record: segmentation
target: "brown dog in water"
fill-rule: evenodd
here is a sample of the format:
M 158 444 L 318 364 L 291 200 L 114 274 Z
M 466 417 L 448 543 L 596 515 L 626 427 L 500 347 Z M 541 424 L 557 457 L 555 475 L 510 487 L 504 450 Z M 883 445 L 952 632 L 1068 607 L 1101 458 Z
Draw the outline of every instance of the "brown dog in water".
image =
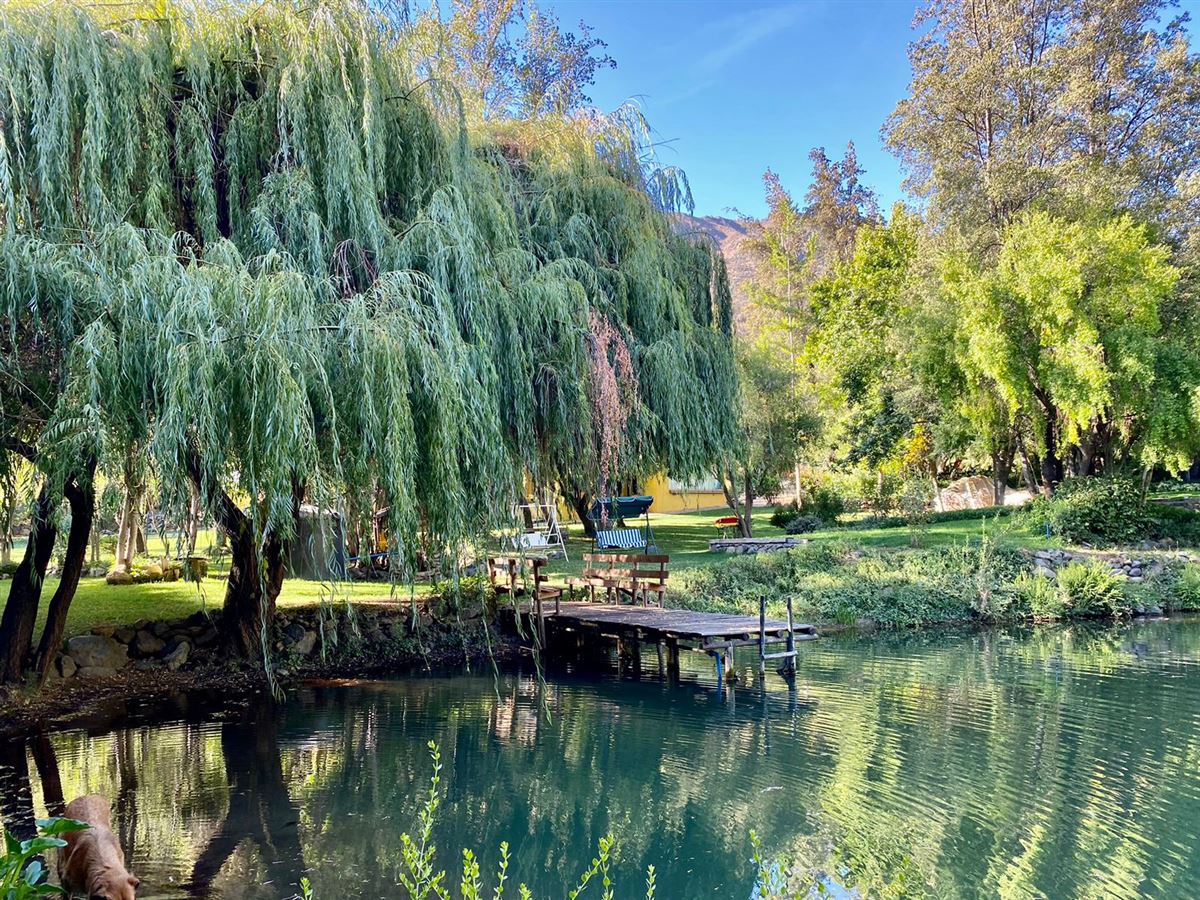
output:
M 65 817 L 88 824 L 91 828 L 62 835 L 68 846 L 62 848 L 59 866 L 60 878 L 64 886 L 93 900 L 134 900 L 139 880 L 125 869 L 123 852 L 110 826 L 110 804 L 103 796 L 87 795 L 74 800 L 65 807 Z

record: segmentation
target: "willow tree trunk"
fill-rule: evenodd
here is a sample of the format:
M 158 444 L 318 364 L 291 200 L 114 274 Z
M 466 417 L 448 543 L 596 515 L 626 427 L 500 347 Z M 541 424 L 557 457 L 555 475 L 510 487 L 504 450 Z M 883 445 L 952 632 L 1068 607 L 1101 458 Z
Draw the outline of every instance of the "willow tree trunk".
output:
M 218 484 L 204 484 L 200 459 L 195 453 L 189 453 L 187 459 L 189 478 L 198 491 L 207 491 L 209 509 L 215 517 L 218 528 L 226 533 L 230 551 L 230 569 L 220 627 L 224 644 L 234 654 L 250 660 L 260 653 L 265 659 L 268 646 L 264 634 L 271 622 L 285 573 L 283 542 L 279 535 L 269 532 L 259 548 L 252 521 Z M 302 481 L 294 480 L 292 512 L 294 521 L 298 520 L 304 489 Z
M 44 578 L 53 550 L 57 534 L 54 518 L 55 506 L 49 485 L 44 484 L 34 505 L 31 528 L 24 556 L 12 578 L 9 594 L 0 622 L 0 683 L 17 683 L 22 679 L 25 663 L 30 650 Z
M 230 502 L 236 515 L 232 520 L 223 516 L 228 534 L 231 556 L 221 627 L 226 645 L 238 655 L 248 659 L 262 653 L 267 645 L 264 633 L 275 613 L 276 600 L 281 589 L 285 571 L 281 540 L 273 532 L 265 538 L 260 556 L 250 519 Z
M 566 498 L 583 526 L 586 538 L 596 538 L 595 526 L 590 517 L 591 498 L 588 492 L 572 490 L 566 494 Z
M 63 640 L 68 612 L 82 574 L 93 524 L 95 508 L 94 486 L 91 479 L 96 464 L 93 460 L 85 471 L 81 484 L 70 480 L 63 489 L 71 509 L 71 521 L 59 584 L 51 599 L 45 624 L 34 660 L 34 673 L 40 685 L 45 681 Z

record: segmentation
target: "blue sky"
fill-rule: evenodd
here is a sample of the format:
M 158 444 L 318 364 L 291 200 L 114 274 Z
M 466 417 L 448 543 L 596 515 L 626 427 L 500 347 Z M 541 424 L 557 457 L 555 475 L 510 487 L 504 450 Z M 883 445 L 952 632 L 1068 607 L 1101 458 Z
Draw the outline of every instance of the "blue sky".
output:
M 882 147 L 880 128 L 906 90 L 910 74 L 906 53 L 916 3 L 905 0 L 812 0 L 805 2 L 717 2 L 713 0 L 544 0 L 570 28 L 583 20 L 594 27 L 596 35 L 605 40 L 618 68 L 600 72 L 590 95 L 599 108 L 611 109 L 628 99 L 638 99 L 665 145 L 659 149 L 662 161 L 683 166 L 690 178 L 698 215 L 730 215 L 730 209 L 757 216 L 765 212 L 761 175 L 770 166 L 799 200 L 809 180 L 808 151 L 822 145 L 831 157 L 840 157 L 848 139 L 854 141 L 869 184 L 878 192 L 884 210 L 903 197 L 900 164 Z M 1200 0 L 1183 0 L 1194 21 L 1200 18 Z

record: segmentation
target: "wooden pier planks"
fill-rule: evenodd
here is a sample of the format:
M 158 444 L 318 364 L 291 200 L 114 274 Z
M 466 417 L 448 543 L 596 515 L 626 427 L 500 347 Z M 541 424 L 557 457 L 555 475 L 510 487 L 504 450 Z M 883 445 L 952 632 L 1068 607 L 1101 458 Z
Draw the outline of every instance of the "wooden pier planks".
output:
M 563 601 L 556 612 L 547 614 L 547 619 L 560 626 L 596 629 L 616 635 L 627 634 L 645 642 L 670 640 L 695 642 L 705 647 L 753 641 L 757 642 L 760 626 L 759 617 L 699 612 L 687 610 Z M 785 640 L 788 626 L 785 621 L 767 620 L 766 625 L 767 638 L 774 642 Z M 811 625 L 796 625 L 796 638 L 802 640 L 817 636 Z

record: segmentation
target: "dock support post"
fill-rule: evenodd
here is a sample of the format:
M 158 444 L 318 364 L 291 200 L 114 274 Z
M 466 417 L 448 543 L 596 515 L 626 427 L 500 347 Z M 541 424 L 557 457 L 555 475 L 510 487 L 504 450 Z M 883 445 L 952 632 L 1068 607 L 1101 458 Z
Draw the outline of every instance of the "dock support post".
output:
M 716 676 L 718 685 L 723 685 L 725 680 L 725 656 L 720 650 L 716 650 L 711 652 L 714 658 L 716 670 Z
M 759 671 L 759 680 L 765 680 L 766 666 L 766 596 L 761 594 L 760 599 L 759 634 L 759 652 L 760 656 Z M 790 598 L 789 600 L 789 610 L 790 608 Z
M 657 667 L 659 676 L 661 677 L 664 671 L 664 663 L 663 646 L 661 640 L 655 643 L 657 659 Z
M 679 648 L 677 640 L 673 638 L 668 638 L 667 643 L 667 672 L 669 680 L 673 683 L 678 683 L 680 672 L 680 667 Z

